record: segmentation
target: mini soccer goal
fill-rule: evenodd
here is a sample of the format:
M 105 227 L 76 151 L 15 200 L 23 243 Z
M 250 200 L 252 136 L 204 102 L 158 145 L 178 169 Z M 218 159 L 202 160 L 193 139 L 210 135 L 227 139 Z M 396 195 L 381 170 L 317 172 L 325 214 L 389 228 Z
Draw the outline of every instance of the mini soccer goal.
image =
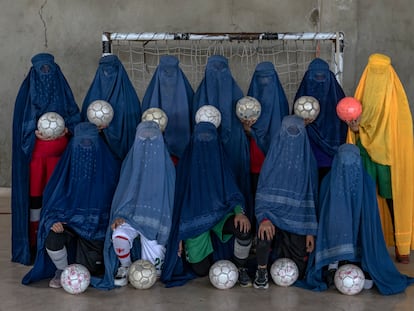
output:
M 159 63 L 160 57 L 164 55 L 175 55 L 179 60 L 180 66 L 195 90 L 204 76 L 204 72 L 208 58 L 212 55 L 223 55 L 228 59 L 230 68 L 233 76 L 242 89 L 246 93 L 257 64 L 264 61 L 269 61 L 273 63 L 284 88 L 290 104 L 291 104 L 300 83 L 310 63 L 314 58 L 318 57 L 328 62 L 338 81 L 342 83 L 344 39 L 344 35 L 340 32 L 324 33 L 151 33 L 147 32 L 135 33 L 115 33 L 105 32 L 102 37 L 103 55 L 112 54 L 117 55 L 123 64 L 140 98 L 142 98 L 153 74 Z

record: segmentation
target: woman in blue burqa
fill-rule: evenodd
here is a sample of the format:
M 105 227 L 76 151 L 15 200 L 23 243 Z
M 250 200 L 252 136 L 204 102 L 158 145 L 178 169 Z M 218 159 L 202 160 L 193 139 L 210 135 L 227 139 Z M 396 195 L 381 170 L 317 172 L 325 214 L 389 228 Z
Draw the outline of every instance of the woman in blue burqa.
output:
M 389 254 L 384 240 L 378 208 L 375 184 L 363 167 L 358 147 L 352 144 L 342 144 L 334 158 L 331 170 L 322 181 L 320 192 L 320 205 L 318 213 L 319 223 L 314 252 L 310 257 L 305 279 L 300 286 L 317 291 L 322 291 L 328 288 L 329 279 L 326 278 L 328 269 L 334 270 L 341 261 L 352 262 L 359 265 L 381 294 L 388 295 L 400 293 L 404 291 L 408 285 L 413 283 L 414 279 L 400 273 L 395 266 Z
M 347 131 L 347 126 L 344 122 L 340 120 L 336 113 L 336 105 L 345 95 L 343 90 L 332 71 L 330 71 L 328 63 L 319 58 L 315 58 L 309 65 L 295 96 L 295 101 L 302 96 L 311 96 L 317 99 L 320 105 L 320 112 L 317 118 L 312 122 L 306 126 L 312 149 L 318 164 L 319 174 L 319 182 L 330 169 L 334 155 L 341 144 L 345 143 Z
M 114 111 L 114 116 L 109 126 L 103 130 L 103 135 L 112 152 L 122 161 L 128 152 L 134 141 L 136 128 L 141 119 L 141 105 L 137 94 L 122 63 L 116 55 L 106 55 L 101 57 L 95 76 L 83 102 L 81 113 L 82 121 L 87 121 L 87 107 L 95 100 L 105 100 L 111 105 Z
M 314 246 L 314 237 L 317 231 L 317 222 L 316 213 L 318 186 L 316 161 L 311 150 L 303 119 L 295 115 L 284 116 L 280 130 L 273 140 L 261 171 L 256 194 L 256 214 L 258 225 L 257 233 L 258 239 L 256 251 L 258 265 L 254 284 L 256 288 L 268 288 L 267 280 L 268 261 L 283 257 L 292 259 L 296 264 L 299 270 L 299 278 L 303 278 L 308 263 L 307 259 Z
M 160 62 L 146 91 L 142 101 L 142 111 L 152 108 L 160 108 L 165 112 L 168 118 L 168 124 L 164 132 L 164 138 L 169 152 L 175 164 L 177 163 L 190 139 L 193 125 L 191 112 L 191 108 L 193 100 L 194 92 L 187 78 L 181 69 L 177 57 L 170 55 L 165 55 L 160 58 Z
M 49 285 L 55 288 L 61 287 L 59 275 L 68 264 L 79 263 L 87 267 L 92 275 L 103 273 L 103 258 L 102 249 L 108 224 L 112 199 L 119 178 L 120 162 L 114 156 L 99 134 L 96 126 L 85 121 L 76 125 L 74 135 L 57 166 L 44 192 L 44 203 L 39 226 L 37 255 L 33 267 L 24 277 L 22 283 L 27 284 L 44 279 L 53 277 Z
M 32 210 L 40 215 L 42 204 L 41 192 L 34 197 L 31 193 L 30 174 L 30 166 L 35 145 L 39 142 L 35 134 L 39 117 L 47 112 L 57 112 L 64 120 L 69 133 L 65 135 L 68 139 L 73 133 L 75 125 L 80 122 L 80 114 L 71 89 L 59 66 L 55 61 L 54 56 L 47 53 L 36 54 L 31 60 L 32 66 L 20 88 L 15 103 L 13 119 L 12 156 L 12 193 L 11 200 L 12 222 L 12 261 L 21 263 L 26 265 L 31 264 L 35 254 L 35 249 L 30 249 L 29 235 L 36 241 L 36 232 L 29 232 L 29 217 L 31 221 Z M 46 152 L 37 148 L 38 153 Z M 51 154 L 51 149 L 45 151 Z
M 213 55 L 208 58 L 207 64 L 205 70 L 205 75 L 194 95 L 193 112 L 192 111 L 193 120 L 198 109 L 204 105 L 211 105 L 217 108 L 221 114 L 221 124 L 218 130 L 225 152 L 239 188 L 247 200 L 246 214 L 249 218 L 252 214 L 251 197 L 249 161 L 249 144 L 241 123 L 236 114 L 235 109 L 238 100 L 243 97 L 243 92 L 233 77 L 229 67 L 228 61 L 224 56 L 218 55 Z
M 191 140 L 178 164 L 177 173 L 173 226 L 169 240 L 161 279 L 167 287 L 183 285 L 189 280 L 199 276 L 207 275 L 210 267 L 216 260 L 223 259 L 232 260 L 239 268 L 239 281 L 241 286 L 248 286 L 250 280 L 244 267 L 251 245 L 250 222 L 243 212 L 245 204 L 244 198 L 237 185 L 222 143 L 218 135 L 216 127 L 211 122 L 199 122 L 195 127 Z
M 122 164 L 119 182 L 113 199 L 109 226 L 106 233 L 104 250 L 105 274 L 102 278 L 93 278 L 91 282 L 96 287 L 102 289 L 111 289 L 117 286 L 126 286 L 128 281 L 127 275 L 128 269 L 132 262 L 139 259 L 149 260 L 157 268 L 157 273 L 161 272 L 165 254 L 165 249 L 171 229 L 175 187 L 175 168 L 165 144 L 162 133 L 157 123 L 153 121 L 143 121 L 137 126 L 135 141 Z
M 249 141 L 250 151 L 251 198 L 253 206 L 260 171 L 272 140 L 274 136 L 278 134 L 284 116 L 289 115 L 289 105 L 285 93 L 274 66 L 272 62 L 262 62 L 257 65 L 251 81 L 247 95 L 255 98 L 260 102 L 261 108 L 261 113 L 259 117 L 254 123 L 241 121 Z M 250 217 L 255 230 L 255 224 L 254 207 Z

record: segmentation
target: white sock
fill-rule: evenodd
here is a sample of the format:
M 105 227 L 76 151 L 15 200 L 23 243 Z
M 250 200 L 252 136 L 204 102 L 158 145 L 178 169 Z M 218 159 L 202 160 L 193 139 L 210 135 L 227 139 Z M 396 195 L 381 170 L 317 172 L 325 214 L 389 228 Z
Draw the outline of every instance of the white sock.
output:
M 67 252 L 66 247 L 63 247 L 62 249 L 55 251 L 50 250 L 46 248 L 48 254 L 52 261 L 55 265 L 58 270 L 63 270 L 68 264 L 67 256 Z
M 121 236 L 116 236 L 113 240 L 113 247 L 116 254 L 120 262 L 121 266 L 125 267 L 129 267 L 132 263 L 130 253 L 130 249 L 131 247 L 129 241 L 125 237 Z
M 334 262 L 329 264 L 328 269 L 329 270 L 337 270 L 338 268 L 338 261 L 336 261 Z

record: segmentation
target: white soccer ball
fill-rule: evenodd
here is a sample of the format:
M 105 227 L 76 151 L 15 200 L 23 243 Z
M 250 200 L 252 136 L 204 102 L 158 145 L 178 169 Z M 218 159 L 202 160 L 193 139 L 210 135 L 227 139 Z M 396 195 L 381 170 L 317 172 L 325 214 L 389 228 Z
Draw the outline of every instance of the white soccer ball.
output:
M 334 283 L 336 287 L 342 294 L 349 295 L 355 295 L 361 292 L 364 287 L 365 277 L 363 271 L 357 266 L 353 264 L 346 264 L 339 267 L 335 274 L 334 279 Z
M 255 98 L 250 96 L 246 96 L 244 97 L 243 97 L 237 102 L 236 107 L 236 114 L 240 120 L 245 121 L 249 121 L 254 122 L 260 117 L 261 111 L 261 105 L 259 101 Z
M 311 96 L 301 96 L 295 101 L 294 106 L 294 113 L 298 116 L 304 119 L 308 119 L 315 120 L 319 114 L 320 110 L 320 108 L 319 101 L 315 98 Z
M 271 265 L 270 273 L 275 284 L 283 287 L 287 287 L 295 283 L 298 278 L 299 272 L 298 267 L 292 259 L 288 258 L 279 258 Z
M 42 136 L 46 138 L 53 139 L 60 137 L 63 133 L 65 129 L 65 122 L 64 120 L 58 113 L 54 112 L 48 112 L 44 114 L 38 119 L 37 126 L 38 131 L 42 134 Z
M 235 285 L 238 280 L 239 274 L 238 270 L 235 264 L 228 260 L 219 260 L 213 264 L 210 268 L 209 273 L 209 277 L 211 284 L 215 287 L 219 289 L 230 289 Z
M 114 111 L 111 105 L 107 101 L 101 100 L 95 100 L 88 106 L 87 111 L 87 117 L 89 121 L 90 122 L 94 124 L 98 127 L 100 128 L 104 128 L 108 126 L 112 120 L 114 115 Z
M 90 273 L 86 267 L 80 264 L 71 264 L 64 269 L 61 275 L 61 285 L 65 291 L 71 294 L 79 294 L 84 292 L 88 287 L 90 283 Z
M 139 259 L 131 264 L 128 271 L 128 277 L 130 284 L 134 287 L 138 289 L 149 289 L 154 285 L 157 280 L 157 272 L 155 266 L 151 262 L 147 260 Z
M 165 112 L 159 108 L 150 108 L 145 111 L 142 115 L 142 121 L 155 121 L 159 126 L 162 132 L 164 131 L 167 126 L 168 122 L 168 118 Z
M 220 126 L 221 120 L 221 114 L 219 110 L 214 106 L 210 105 L 202 105 L 197 111 L 195 116 L 195 120 L 197 124 L 200 122 L 209 122 L 215 125 L 216 129 Z

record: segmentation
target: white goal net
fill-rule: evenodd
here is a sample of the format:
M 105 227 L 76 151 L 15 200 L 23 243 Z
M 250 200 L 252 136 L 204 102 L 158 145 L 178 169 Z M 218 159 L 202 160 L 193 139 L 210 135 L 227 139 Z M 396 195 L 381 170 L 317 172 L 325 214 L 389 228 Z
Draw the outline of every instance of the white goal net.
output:
M 223 55 L 228 59 L 230 68 L 233 76 L 246 95 L 256 65 L 264 61 L 269 61 L 273 63 L 284 88 L 290 104 L 309 64 L 314 58 L 318 57 L 329 63 L 331 71 L 335 73 L 338 81 L 342 83 L 344 36 L 341 32 L 325 33 L 207 33 L 112 33 L 104 32 L 102 38 L 103 54 L 116 54 L 123 64 L 141 100 L 162 55 L 174 55 L 179 59 L 181 68 L 195 90 L 203 78 L 207 59 L 212 55 Z

